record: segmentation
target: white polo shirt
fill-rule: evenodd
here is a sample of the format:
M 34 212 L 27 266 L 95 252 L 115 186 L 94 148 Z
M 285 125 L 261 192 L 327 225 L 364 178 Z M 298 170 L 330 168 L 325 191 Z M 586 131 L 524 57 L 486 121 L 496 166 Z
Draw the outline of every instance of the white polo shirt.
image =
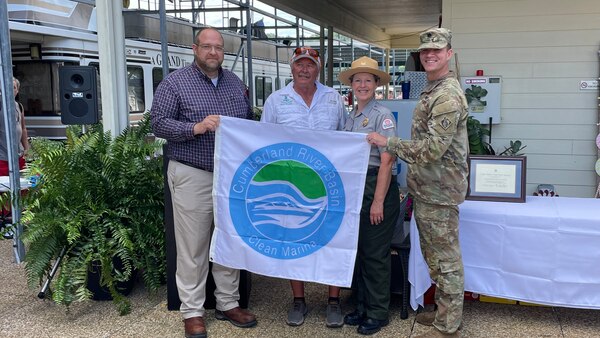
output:
M 316 82 L 317 89 L 315 93 L 310 107 L 306 105 L 303 99 L 293 88 L 293 81 L 285 87 L 272 93 L 267 99 L 264 106 L 261 118 L 261 122 L 283 124 L 288 126 L 308 128 L 315 130 L 342 130 L 345 124 L 346 117 L 346 113 L 342 96 L 332 88 L 323 85 L 319 82 Z

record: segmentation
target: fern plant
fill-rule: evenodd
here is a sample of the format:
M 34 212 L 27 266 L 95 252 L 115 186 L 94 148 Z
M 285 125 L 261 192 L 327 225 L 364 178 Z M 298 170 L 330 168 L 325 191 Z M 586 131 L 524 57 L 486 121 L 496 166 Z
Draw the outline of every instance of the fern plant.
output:
M 146 286 L 151 290 L 157 289 L 166 279 L 165 239 L 163 221 L 164 205 L 162 159 L 155 155 L 161 146 L 160 141 L 147 141 L 146 137 L 150 130 L 149 118 L 147 114 L 137 127 L 127 129 L 113 140 L 109 133 L 103 133 L 101 125 L 94 125 L 89 132 L 82 134 L 79 126 L 68 126 L 66 143 L 37 139 L 32 142 L 32 162 L 29 166 L 29 175 L 41 175 L 38 185 L 23 198 L 24 209 L 22 219 L 24 226 L 23 239 L 28 248 L 25 259 L 28 281 L 31 287 L 39 286 L 46 278 L 54 261 L 59 257 L 61 250 L 66 249 L 58 271 L 52 282 L 52 298 L 56 303 L 66 305 L 93 297 L 87 286 L 88 272 L 94 264 L 100 271 L 100 284 L 108 289 L 120 314 L 127 314 L 130 310 L 130 301 L 118 291 L 118 283 L 132 278 L 136 269 L 141 272 Z

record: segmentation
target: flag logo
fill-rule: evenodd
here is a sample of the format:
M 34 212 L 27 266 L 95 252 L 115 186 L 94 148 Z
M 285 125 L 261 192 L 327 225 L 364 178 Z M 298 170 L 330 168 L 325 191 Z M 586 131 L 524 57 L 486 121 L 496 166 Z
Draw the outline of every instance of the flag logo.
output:
M 254 250 L 266 256 L 279 259 L 294 259 L 310 255 L 324 246 L 334 237 L 344 218 L 345 204 L 345 195 L 342 180 L 333 164 L 320 152 L 304 144 L 287 142 L 274 144 L 258 149 L 248 156 L 235 171 L 229 190 L 230 215 L 235 229 L 240 238 Z

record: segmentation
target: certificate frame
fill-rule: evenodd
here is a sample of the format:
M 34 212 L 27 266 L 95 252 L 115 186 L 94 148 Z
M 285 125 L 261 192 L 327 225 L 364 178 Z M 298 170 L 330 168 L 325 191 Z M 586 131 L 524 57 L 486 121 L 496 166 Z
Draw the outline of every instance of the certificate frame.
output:
M 526 177 L 526 156 L 472 155 L 468 157 L 469 174 L 468 189 L 466 199 L 471 200 L 525 203 Z

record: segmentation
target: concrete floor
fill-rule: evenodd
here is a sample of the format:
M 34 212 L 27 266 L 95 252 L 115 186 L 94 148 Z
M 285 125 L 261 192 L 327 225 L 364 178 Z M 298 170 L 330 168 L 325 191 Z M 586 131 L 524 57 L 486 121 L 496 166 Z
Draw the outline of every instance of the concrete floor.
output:
M 111 303 L 91 301 L 72 305 L 68 311 L 63 307 L 37 298 L 38 289 L 28 289 L 23 266 L 15 264 L 12 248 L 12 241 L 0 239 L 0 337 L 183 337 L 183 326 L 178 311 L 167 311 L 165 287 L 156 293 L 149 293 L 139 284 L 130 295 L 132 303 L 132 313 L 126 316 L 119 316 Z M 560 308 L 511 305 L 465 301 L 462 337 L 600 337 L 600 311 Z M 252 290 L 249 309 L 257 315 L 259 322 L 255 328 L 239 329 L 226 322 L 214 320 L 214 311 L 209 310 L 206 317 L 209 337 L 338 337 L 359 336 L 355 327 L 346 326 L 340 329 L 329 329 L 325 327 L 325 309 L 326 287 L 311 283 L 307 284 L 306 294 L 309 311 L 305 324 L 299 327 L 290 327 L 285 324 L 286 309 L 291 299 L 288 281 L 254 275 L 252 281 Z M 414 311 L 406 321 L 399 318 L 400 298 L 395 296 L 392 300 L 390 325 L 372 337 L 410 337 L 426 331 L 426 327 L 416 324 Z M 349 313 L 352 309 L 348 303 L 349 291 L 342 291 L 344 311 Z

